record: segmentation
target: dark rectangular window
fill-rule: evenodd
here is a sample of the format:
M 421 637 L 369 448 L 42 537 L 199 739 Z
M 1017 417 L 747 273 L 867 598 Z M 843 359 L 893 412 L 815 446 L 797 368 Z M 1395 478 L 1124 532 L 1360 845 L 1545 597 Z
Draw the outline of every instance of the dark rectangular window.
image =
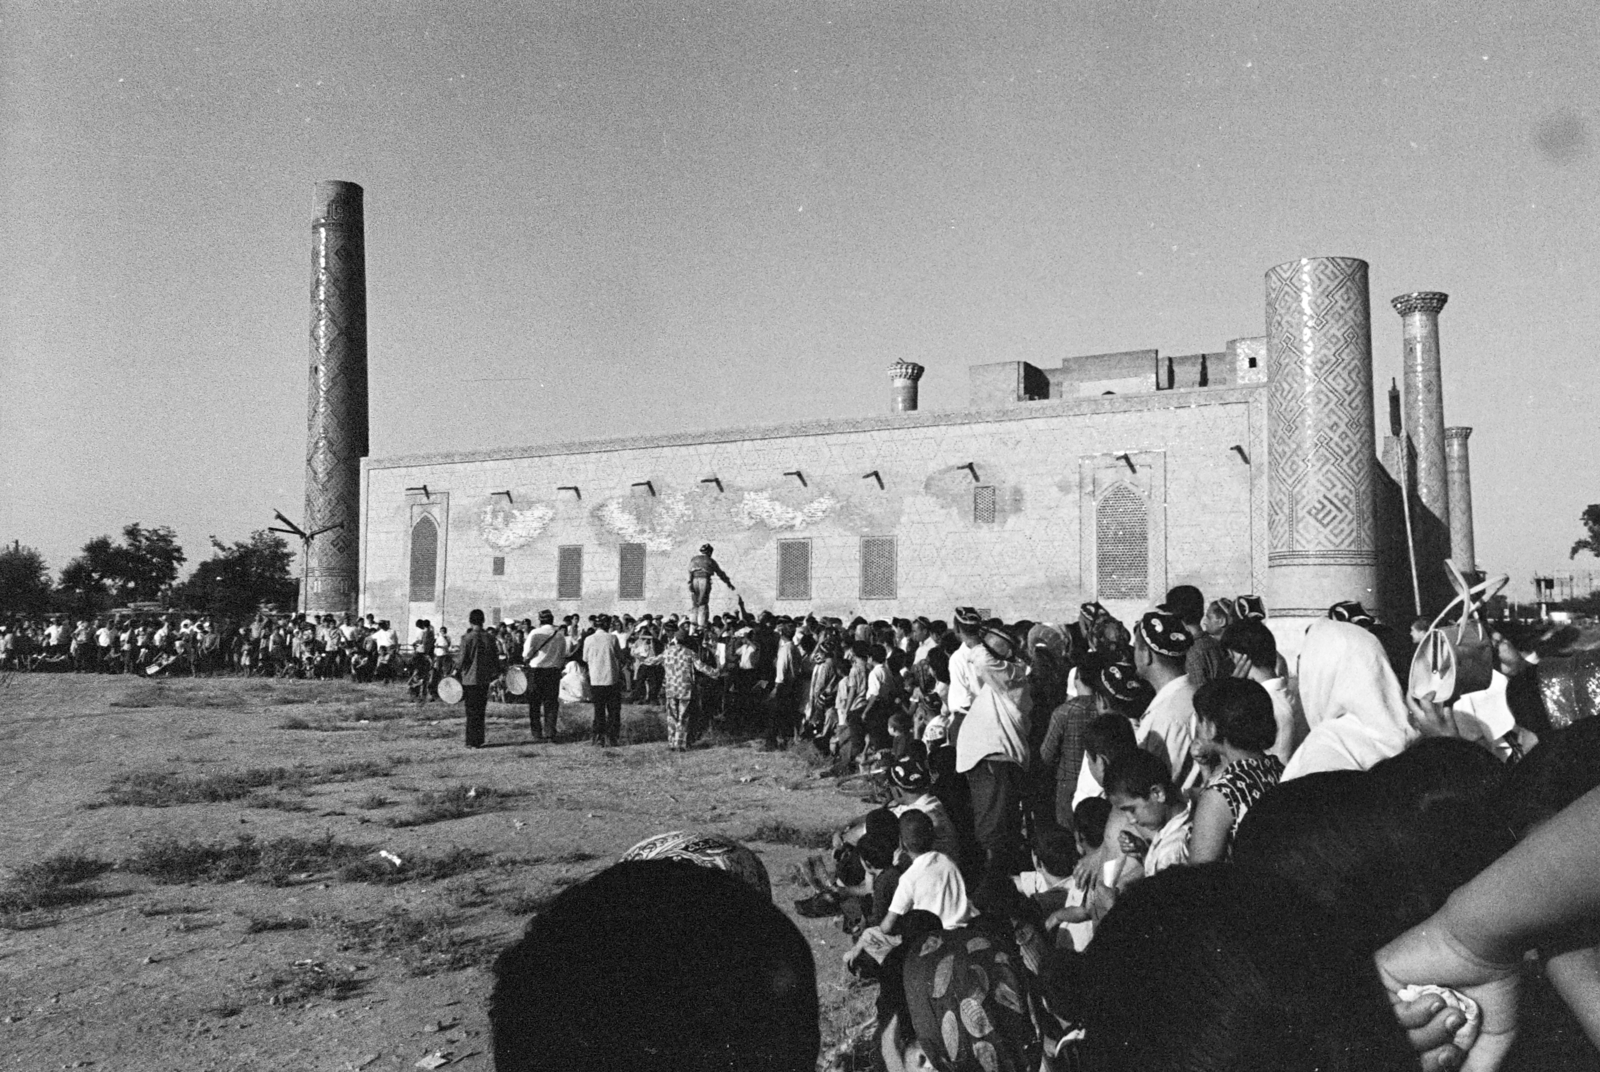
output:
M 643 600 L 645 596 L 645 580 L 646 546 L 641 543 L 622 543 L 619 549 L 619 565 L 618 598 L 622 600 Z
M 505 573 L 505 557 L 501 556 L 494 556 L 492 559 L 492 575 L 497 576 L 503 576 Z
M 996 487 L 989 485 L 981 485 L 974 488 L 974 522 L 985 524 L 994 523 L 996 519 Z
M 410 602 L 433 602 L 435 598 L 437 578 L 439 531 L 435 520 L 427 515 L 416 520 L 411 533 L 409 584 Z
M 777 540 L 777 556 L 778 578 L 776 598 L 780 600 L 807 600 L 811 598 L 811 541 L 806 539 Z
M 896 539 L 892 537 L 863 537 L 860 543 L 861 565 L 860 588 L 860 599 L 894 599 L 897 595 L 897 574 Z
M 498 626 L 502 623 L 502 609 L 499 607 L 492 607 L 490 611 L 490 624 Z
M 583 548 L 578 544 L 558 547 L 557 600 L 576 600 L 582 597 Z

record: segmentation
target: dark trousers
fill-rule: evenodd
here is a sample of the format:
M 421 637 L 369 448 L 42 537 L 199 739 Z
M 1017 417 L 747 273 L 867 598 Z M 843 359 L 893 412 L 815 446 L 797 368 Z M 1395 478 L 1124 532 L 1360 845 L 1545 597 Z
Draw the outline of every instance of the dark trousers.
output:
M 1026 857 L 1026 849 L 1022 831 L 1022 808 L 1025 785 L 1024 771 L 1018 764 L 990 755 L 966 773 L 973 815 L 974 836 L 985 855 L 985 873 L 1017 873 Z
M 532 668 L 528 670 L 529 681 L 528 702 L 530 728 L 533 736 L 552 738 L 556 736 L 560 706 L 559 693 L 562 671 L 560 667 Z
M 463 685 L 463 700 L 466 712 L 466 746 L 471 747 L 481 747 L 485 741 L 485 726 L 489 684 L 481 685 Z
M 618 684 L 611 685 L 591 685 L 591 693 L 594 710 L 593 738 L 596 742 L 614 745 L 618 743 L 620 733 L 622 685 Z
M 768 705 L 767 724 L 765 739 L 771 743 L 776 743 L 779 738 L 790 739 L 797 735 L 800 690 L 798 681 L 792 680 L 777 684 Z

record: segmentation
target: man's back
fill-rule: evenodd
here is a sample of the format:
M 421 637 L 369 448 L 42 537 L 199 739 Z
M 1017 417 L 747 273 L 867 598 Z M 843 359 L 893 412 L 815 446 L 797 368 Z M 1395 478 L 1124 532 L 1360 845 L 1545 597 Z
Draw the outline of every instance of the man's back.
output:
M 587 665 L 591 685 L 608 686 L 619 683 L 619 667 L 621 659 L 621 652 L 615 635 L 605 630 L 598 630 L 588 635 L 583 644 L 583 661 Z

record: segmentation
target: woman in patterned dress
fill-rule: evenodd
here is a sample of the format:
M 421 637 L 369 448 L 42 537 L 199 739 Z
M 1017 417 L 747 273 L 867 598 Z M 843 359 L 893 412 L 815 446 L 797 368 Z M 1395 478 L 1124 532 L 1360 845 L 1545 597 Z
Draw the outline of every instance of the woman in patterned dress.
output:
M 1203 684 L 1193 695 L 1196 719 L 1194 751 L 1214 756 L 1220 764 L 1218 773 L 1200 793 L 1195 805 L 1189 857 L 1191 865 L 1219 861 L 1229 857 L 1234 831 L 1251 806 L 1280 781 L 1284 768 L 1282 761 L 1267 751 L 1276 739 L 1276 726 L 1271 697 L 1259 683 L 1245 678 L 1223 678 Z

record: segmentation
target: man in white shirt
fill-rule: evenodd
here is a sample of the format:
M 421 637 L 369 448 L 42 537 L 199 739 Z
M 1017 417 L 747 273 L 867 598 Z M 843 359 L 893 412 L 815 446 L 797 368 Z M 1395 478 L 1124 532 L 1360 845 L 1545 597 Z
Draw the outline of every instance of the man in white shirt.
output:
M 1199 771 L 1191 756 L 1194 687 L 1186 677 L 1185 657 L 1193 640 L 1179 616 L 1163 611 L 1152 611 L 1143 616 L 1133 631 L 1135 668 L 1157 692 L 1136 729 L 1142 747 L 1167 760 L 1175 785 L 1186 790 L 1198 781 Z
M 528 702 L 530 726 L 534 738 L 542 741 L 555 740 L 560 706 L 559 693 L 562 673 L 568 656 L 566 637 L 555 628 L 552 611 L 545 609 L 538 613 L 538 626 L 529 633 L 525 640 L 522 657 L 529 676 Z
M 776 625 L 777 644 L 774 658 L 773 685 L 770 716 L 768 720 L 767 743 L 776 748 L 780 739 L 791 740 L 797 733 L 803 676 L 806 670 L 799 651 L 794 642 L 794 626 L 787 620 Z
M 949 931 L 964 927 L 979 915 L 969 901 L 965 883 L 954 860 L 933 848 L 934 834 L 932 822 L 926 814 L 917 810 L 908 810 L 900 818 L 901 847 L 912 860 L 898 880 L 888 911 L 879 927 L 886 934 L 893 934 L 900 920 L 912 910 L 926 911 L 938 916 L 943 927 Z
M 619 743 L 622 682 L 621 669 L 624 656 L 615 634 L 609 631 L 609 619 L 602 614 L 596 621 L 596 629 L 585 638 L 582 648 L 582 658 L 588 670 L 594 714 L 593 743 L 615 747 Z
M 950 686 L 945 705 L 953 718 L 961 718 L 970 708 L 979 688 L 971 662 L 973 650 L 981 643 L 983 623 L 977 611 L 970 607 L 961 607 L 955 611 L 955 630 L 962 644 L 949 657 Z

